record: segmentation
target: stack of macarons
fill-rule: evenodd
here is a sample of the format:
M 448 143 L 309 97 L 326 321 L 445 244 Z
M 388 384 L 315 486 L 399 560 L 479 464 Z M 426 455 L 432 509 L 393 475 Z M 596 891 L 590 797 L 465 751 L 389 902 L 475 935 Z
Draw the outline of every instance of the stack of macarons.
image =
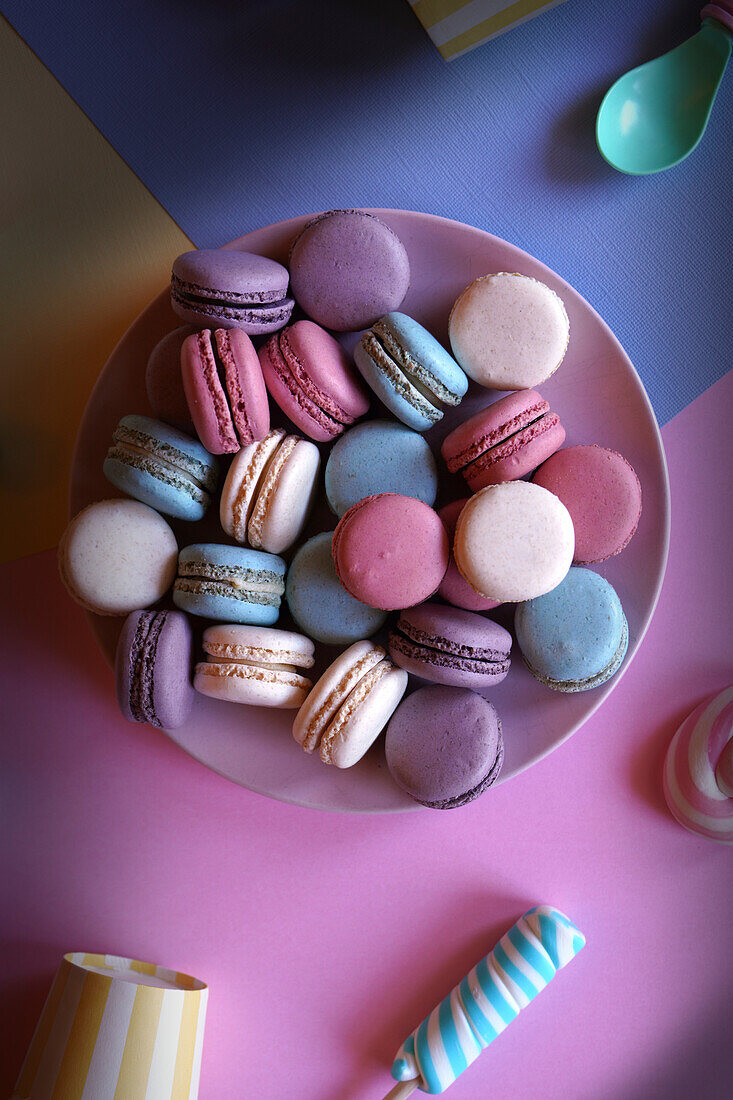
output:
M 197 693 L 231 704 L 291 709 L 295 741 L 323 762 L 344 769 L 356 764 L 384 730 L 387 764 L 397 784 L 427 807 L 452 808 L 475 798 L 499 778 L 504 753 L 501 721 L 488 696 L 511 672 L 512 633 L 487 615 L 500 605 L 516 604 L 514 634 L 530 673 L 554 691 L 582 691 L 601 685 L 621 666 L 628 642 L 628 624 L 614 588 L 586 566 L 620 553 L 632 537 L 641 513 L 641 486 L 623 456 L 593 443 L 564 447 L 567 426 L 537 390 L 561 364 L 571 334 L 562 298 L 535 278 L 503 272 L 481 276 L 461 293 L 448 318 L 450 350 L 402 307 L 410 286 L 409 254 L 393 230 L 369 212 L 347 209 L 326 212 L 305 223 L 292 244 L 287 264 L 233 249 L 187 252 L 173 262 L 170 304 L 182 323 L 151 349 L 145 380 L 150 409 L 125 414 L 112 432 L 103 467 L 110 484 L 125 496 L 93 503 L 72 519 L 59 547 L 59 569 L 70 594 L 90 613 L 125 617 L 117 649 L 116 678 L 120 710 L 130 720 L 170 730 L 188 721 Z M 507 392 L 445 434 L 439 451 L 449 474 L 461 474 L 471 495 L 445 494 L 436 449 L 424 435 L 464 398 L 470 384 Z M 321 676 L 308 676 L 320 660 Z

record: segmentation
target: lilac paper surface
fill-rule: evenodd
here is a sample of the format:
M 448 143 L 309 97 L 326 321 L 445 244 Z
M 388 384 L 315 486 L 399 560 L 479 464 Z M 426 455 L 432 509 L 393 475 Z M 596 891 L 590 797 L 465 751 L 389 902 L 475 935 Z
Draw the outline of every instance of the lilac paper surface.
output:
M 40 5 L 23 0 L 4 0 L 5 15 L 197 246 L 214 247 L 263 224 L 335 206 L 397 207 L 442 214 L 489 230 L 536 255 L 574 285 L 610 324 L 641 374 L 662 423 L 671 417 L 726 371 L 733 332 L 730 219 L 721 199 L 733 173 L 733 79 L 724 80 L 704 141 L 687 161 L 667 173 L 645 178 L 623 177 L 604 163 L 594 145 L 594 119 L 603 94 L 620 74 L 678 44 L 699 28 L 697 10 L 688 0 L 654 0 L 630 6 L 625 0 L 571 0 L 449 64 L 443 62 L 404 0 L 346 4 L 338 0 L 278 0 L 263 5 L 230 0 L 207 4 L 150 0 L 110 6 L 91 0 L 56 0 Z

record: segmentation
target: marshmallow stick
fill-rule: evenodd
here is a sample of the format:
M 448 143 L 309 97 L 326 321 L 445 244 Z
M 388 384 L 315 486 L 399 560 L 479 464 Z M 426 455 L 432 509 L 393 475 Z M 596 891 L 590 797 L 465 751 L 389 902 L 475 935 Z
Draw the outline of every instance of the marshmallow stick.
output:
M 585 938 L 565 915 L 550 906 L 537 906 L 523 915 L 492 950 L 452 991 L 411 1034 L 398 1051 L 391 1070 L 393 1078 L 400 1082 L 383 1100 L 402 1100 L 417 1088 L 431 1094 L 442 1093 L 475 1059 L 519 1013 L 585 945 Z

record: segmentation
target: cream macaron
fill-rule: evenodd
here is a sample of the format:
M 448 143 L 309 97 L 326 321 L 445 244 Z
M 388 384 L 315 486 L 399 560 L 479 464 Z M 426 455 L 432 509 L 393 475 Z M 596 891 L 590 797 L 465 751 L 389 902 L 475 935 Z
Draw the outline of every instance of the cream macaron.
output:
M 312 641 L 300 633 L 264 627 L 231 624 L 210 626 L 202 635 L 205 660 L 196 664 L 193 687 L 203 695 L 235 703 L 276 708 L 299 708 L 312 687 L 311 681 L 299 673 L 298 669 L 310 669 L 314 663 L 314 646 Z
M 454 304 L 449 320 L 449 337 L 454 356 L 467 375 L 481 385 L 499 390 L 517 390 L 534 388 L 551 376 L 562 362 L 569 341 L 569 320 L 562 300 L 554 291 L 538 280 L 521 274 L 502 272 L 479 277 L 465 289 Z
M 564 579 L 572 563 L 575 543 L 573 523 L 568 510 L 555 495 L 537 485 L 520 480 L 487 487 L 470 498 L 458 517 L 454 540 L 454 560 L 461 574 L 471 587 L 482 596 L 501 602 L 519 602 L 535 598 L 553 589 Z
M 272 429 L 265 438 L 241 449 L 232 461 L 222 491 L 220 506 L 220 521 L 225 532 L 242 544 L 277 554 L 291 546 L 300 535 L 314 500 L 320 464 L 320 453 L 315 444 L 295 434 L 287 434 L 283 429 Z
M 397 668 L 387 657 L 385 650 L 369 641 L 359 641 L 347 649 L 332 663 L 313 688 L 295 718 L 292 735 L 307 753 L 318 752 L 322 762 L 347 769 L 359 761 L 383 730 L 406 690 L 408 679 L 407 673 Z

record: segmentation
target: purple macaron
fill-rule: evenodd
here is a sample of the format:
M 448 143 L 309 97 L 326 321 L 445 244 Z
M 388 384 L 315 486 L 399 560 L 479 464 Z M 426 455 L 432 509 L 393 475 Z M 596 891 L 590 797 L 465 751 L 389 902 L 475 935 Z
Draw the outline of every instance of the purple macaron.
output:
M 119 638 L 116 654 L 116 687 L 118 703 L 123 716 L 129 721 L 147 723 L 157 728 L 174 729 L 185 723 L 196 695 L 191 680 L 193 660 L 193 636 L 188 618 L 183 612 L 168 610 L 133 611 L 127 618 Z
M 391 718 L 386 731 L 385 750 L 388 767 L 396 784 L 415 800 L 430 808 L 447 809 L 461 806 L 475 799 L 496 781 L 503 763 L 504 753 L 501 724 L 495 708 L 484 698 L 472 691 L 455 687 L 429 686 L 418 690 L 402 701 Z
M 396 664 L 410 673 L 435 683 L 481 691 L 500 683 L 509 671 L 512 639 L 510 633 L 492 620 L 468 611 L 432 603 L 425 603 L 402 611 L 389 636 L 389 655 Z
M 295 303 L 287 295 L 289 277 L 287 269 L 272 259 L 255 254 L 234 250 L 218 249 L 185 252 L 173 264 L 171 280 L 171 303 L 174 310 L 183 320 L 200 328 L 240 328 L 249 335 L 270 333 L 284 326 L 290 317 Z
M 183 387 L 181 372 L 181 349 L 186 338 L 197 330 L 193 326 L 184 325 L 169 333 L 160 340 L 151 353 L 147 364 L 145 380 L 148 399 L 155 418 L 171 425 L 188 434 L 193 434 L 194 428 Z
M 293 294 L 299 305 L 310 318 L 329 329 L 336 331 L 357 331 L 368 327 L 384 314 L 397 310 L 405 297 L 410 283 L 409 261 L 403 244 L 394 232 L 375 216 L 359 210 L 333 210 L 319 215 L 304 226 L 291 248 L 290 267 Z

